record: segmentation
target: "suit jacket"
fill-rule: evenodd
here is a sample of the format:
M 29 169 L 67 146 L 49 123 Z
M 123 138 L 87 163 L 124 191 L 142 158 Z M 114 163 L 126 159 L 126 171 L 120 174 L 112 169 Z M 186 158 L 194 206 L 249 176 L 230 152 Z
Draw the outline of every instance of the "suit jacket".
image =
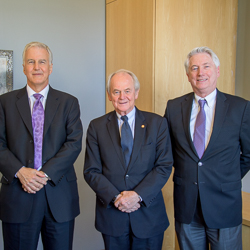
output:
M 134 234 L 140 238 L 147 238 L 162 233 L 169 225 L 161 189 L 169 178 L 172 170 L 172 157 L 171 144 L 166 120 L 156 114 L 140 111 L 136 108 L 134 142 L 133 149 L 129 165 L 126 167 L 120 141 L 116 112 L 114 111 L 92 121 L 88 127 L 87 137 L 84 175 L 87 182 L 95 192 L 97 197 L 96 202 L 96 229 L 105 234 L 117 237 L 123 234 L 126 226 L 130 223 Z M 121 192 L 126 191 L 133 190 L 139 194 L 143 200 L 142 206 L 136 211 L 129 214 L 120 211 L 111 203 L 112 199 Z
M 172 142 L 174 162 L 174 200 L 175 218 L 178 222 L 189 224 L 192 220 L 193 216 L 195 212 L 197 199 L 199 195 L 202 210 L 205 221 L 209 228 L 225 228 L 237 226 L 242 222 L 241 180 L 248 171 L 250 167 L 250 109 L 249 102 L 241 98 L 217 91 L 217 96 L 213 128 L 211 138 L 202 158 L 203 159 L 199 159 L 192 141 L 190 133 L 190 121 L 191 111 L 194 95 L 195 94 L 191 93 L 175 99 L 168 102 L 165 117 L 167 118 Z
M 73 164 L 81 151 L 82 127 L 80 119 L 80 114 L 78 102 L 76 98 L 68 94 L 55 90 L 50 87 L 46 102 L 43 141 L 43 154 L 42 159 L 43 165 L 41 170 L 45 172 L 51 179 L 45 187 L 48 204 L 53 215 L 56 221 L 63 222 L 71 220 L 79 214 L 79 201 L 75 170 Z M 34 168 L 34 153 L 33 136 L 31 114 L 26 87 L 0 96 L 0 171 L 3 175 L 1 182 L 0 199 L 0 219 L 5 222 L 14 223 L 24 223 L 28 219 L 33 207 L 33 200 L 36 194 L 29 194 L 23 190 L 19 179 L 14 176 L 22 166 L 30 168 Z

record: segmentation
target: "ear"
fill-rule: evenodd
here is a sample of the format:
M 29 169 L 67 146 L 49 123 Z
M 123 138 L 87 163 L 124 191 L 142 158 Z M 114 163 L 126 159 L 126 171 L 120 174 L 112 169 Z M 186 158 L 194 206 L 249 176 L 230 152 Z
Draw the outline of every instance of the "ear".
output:
M 189 83 L 190 82 L 189 75 L 190 74 L 186 73 Z
M 113 101 L 112 100 L 111 96 L 108 91 L 107 92 L 107 93 L 109 101 Z
M 23 73 L 26 75 L 24 64 L 22 65 L 23 67 Z
M 53 69 L 53 64 L 51 64 L 50 67 L 49 71 L 49 75 L 52 73 Z
M 135 99 L 137 99 L 139 95 L 139 89 L 135 91 Z
M 218 65 L 217 70 L 217 77 L 221 76 L 220 75 L 220 69 Z

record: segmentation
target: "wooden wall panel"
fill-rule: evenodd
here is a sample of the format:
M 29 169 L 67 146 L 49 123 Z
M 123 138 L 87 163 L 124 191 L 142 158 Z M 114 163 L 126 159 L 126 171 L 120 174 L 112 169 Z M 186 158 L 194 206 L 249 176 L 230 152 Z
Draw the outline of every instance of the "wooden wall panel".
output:
M 174 0 L 156 0 L 156 16 L 155 71 L 155 113 L 164 114 L 167 100 L 180 96 L 192 90 L 185 74 L 184 66 L 183 65 L 187 54 L 194 48 L 200 46 L 208 46 L 217 54 L 221 62 L 220 71 L 221 75 L 218 81 L 218 88 L 223 91 L 229 93 L 234 94 L 235 88 L 235 71 L 236 49 L 237 10 L 238 0 L 224 0 L 220 1 L 214 0 L 207 1 L 203 0 Z
M 129 70 L 135 73 L 139 80 L 141 86 L 138 100 L 136 102 L 137 107 L 149 111 L 153 111 L 154 100 L 153 102 L 154 91 L 153 76 L 154 55 L 153 51 L 154 31 L 155 0 L 116 0 L 106 5 L 106 78 L 110 74 L 119 69 L 122 68 Z M 107 112 L 114 109 L 111 103 L 106 97 L 106 110 Z

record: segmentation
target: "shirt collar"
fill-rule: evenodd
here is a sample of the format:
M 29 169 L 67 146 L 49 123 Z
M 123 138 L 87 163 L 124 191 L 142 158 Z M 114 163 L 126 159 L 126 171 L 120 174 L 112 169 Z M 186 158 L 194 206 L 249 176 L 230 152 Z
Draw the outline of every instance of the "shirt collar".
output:
M 38 93 L 42 95 L 44 99 L 47 99 L 47 97 L 49 89 L 49 85 L 47 85 L 43 90 Z M 27 83 L 26 87 L 29 99 L 30 97 L 31 99 L 31 95 L 32 96 L 36 93 Z
M 204 98 L 201 97 L 196 94 L 194 94 L 194 100 L 197 106 L 198 104 L 199 106 L 198 101 L 201 99 L 205 99 L 207 103 L 208 108 L 209 107 L 212 107 L 214 103 L 216 100 L 217 93 L 217 89 L 214 90 L 214 91 Z
M 135 106 L 132 111 L 131 111 L 127 114 L 126 115 L 128 118 L 128 122 L 131 118 L 132 120 L 135 116 Z M 117 112 L 116 112 L 118 119 L 121 119 L 121 115 Z

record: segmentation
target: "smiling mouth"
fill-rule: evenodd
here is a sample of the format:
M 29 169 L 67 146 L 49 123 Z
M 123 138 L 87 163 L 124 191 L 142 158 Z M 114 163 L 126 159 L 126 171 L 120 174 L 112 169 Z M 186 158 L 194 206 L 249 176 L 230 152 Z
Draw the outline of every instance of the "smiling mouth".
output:
M 207 81 L 207 79 L 199 79 L 196 81 L 201 82 Z

